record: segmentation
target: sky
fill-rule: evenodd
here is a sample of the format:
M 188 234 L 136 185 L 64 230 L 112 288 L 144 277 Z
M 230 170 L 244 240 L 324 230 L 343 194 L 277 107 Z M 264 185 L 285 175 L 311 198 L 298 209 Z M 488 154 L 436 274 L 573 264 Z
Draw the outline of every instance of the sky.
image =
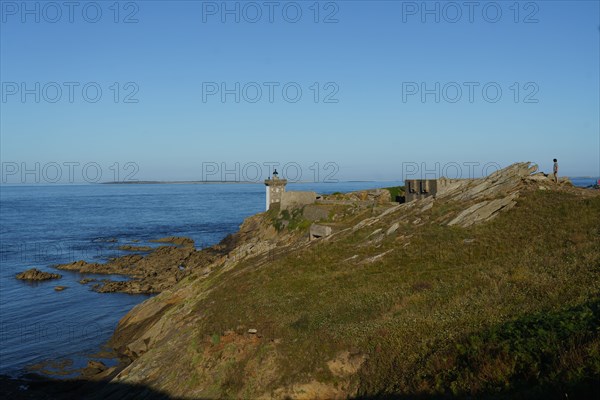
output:
M 290 180 L 318 181 L 345 180 L 393 180 L 436 176 L 461 177 L 480 176 L 517 161 L 535 161 L 544 172 L 551 172 L 553 158 L 558 158 L 561 176 L 600 176 L 600 10 L 598 1 L 431 1 L 427 2 L 395 1 L 109 1 L 1 1 L 0 35 L 0 111 L 2 183 L 36 183 L 147 180 L 261 180 L 268 177 L 273 167 Z

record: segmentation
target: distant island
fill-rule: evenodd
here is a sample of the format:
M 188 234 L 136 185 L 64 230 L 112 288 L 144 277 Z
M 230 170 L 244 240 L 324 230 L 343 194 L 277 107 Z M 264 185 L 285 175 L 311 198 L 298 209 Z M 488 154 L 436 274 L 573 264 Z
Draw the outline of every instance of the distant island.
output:
M 99 184 L 256 184 L 260 182 L 244 181 L 111 181 L 109 182 L 102 182 Z

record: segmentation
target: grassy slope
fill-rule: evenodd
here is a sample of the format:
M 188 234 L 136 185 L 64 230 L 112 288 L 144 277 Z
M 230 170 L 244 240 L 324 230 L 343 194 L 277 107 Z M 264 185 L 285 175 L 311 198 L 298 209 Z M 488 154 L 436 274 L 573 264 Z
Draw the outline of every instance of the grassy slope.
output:
M 213 288 L 192 306 L 203 315 L 191 334 L 190 347 L 180 365 L 197 365 L 206 362 L 208 352 L 221 358 L 241 345 L 245 350 L 220 370 L 219 387 L 204 388 L 193 371 L 189 378 L 190 389 L 206 396 L 255 396 L 273 388 L 295 382 L 316 380 L 341 385 L 325 364 L 343 349 L 368 355 L 366 363 L 352 379 L 359 396 L 471 394 L 492 396 L 496 394 L 564 397 L 563 392 L 591 391 L 588 385 L 599 377 L 598 304 L 600 261 L 600 197 L 586 200 L 572 194 L 537 191 L 525 194 L 514 209 L 485 224 L 466 229 L 429 224 L 418 226 L 403 222 L 396 234 L 387 237 L 378 245 L 364 245 L 370 232 L 379 227 L 387 227 L 394 219 L 348 236 L 339 241 L 322 243 L 310 249 L 278 256 L 260 267 L 250 260 L 202 284 Z M 227 330 L 243 332 L 249 328 L 257 328 L 262 337 L 251 343 L 225 343 Z M 343 260 L 357 254 L 359 259 L 395 249 L 377 262 L 361 264 Z M 436 204 L 430 212 L 432 219 L 443 211 Z M 369 210 L 353 218 L 354 222 L 369 215 Z

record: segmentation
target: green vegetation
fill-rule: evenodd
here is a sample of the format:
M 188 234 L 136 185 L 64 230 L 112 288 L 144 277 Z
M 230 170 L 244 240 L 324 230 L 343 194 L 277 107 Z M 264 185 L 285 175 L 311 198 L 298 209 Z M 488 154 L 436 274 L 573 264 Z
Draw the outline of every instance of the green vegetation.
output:
M 211 343 L 214 345 L 218 345 L 220 342 L 220 337 L 222 337 L 218 334 L 213 334 L 211 337 Z
M 398 196 L 404 196 L 405 194 L 405 187 L 403 186 L 398 186 L 394 187 L 388 187 L 383 189 L 387 189 L 390 193 L 390 201 L 398 201 L 396 200 Z
M 312 223 L 303 217 L 303 208 L 296 208 L 291 211 L 285 210 L 280 211 L 278 203 L 271 207 L 267 214 L 276 230 L 279 232 L 286 228 L 290 231 L 299 230 L 305 230 L 309 228 Z
M 555 392 L 565 388 L 572 393 L 591 391 L 600 373 L 600 300 L 597 298 L 581 305 L 558 311 L 531 314 L 497 326 L 478 334 L 474 334 L 457 344 L 454 349 L 431 358 L 427 364 L 429 384 L 435 387 L 440 392 L 447 392 L 449 387 L 453 395 L 461 395 L 518 391 L 524 397 L 549 398 Z
M 249 218 L 227 246 L 236 248 L 226 256 L 219 256 L 207 274 L 203 268 L 140 307 L 130 329 L 141 326 L 132 340 L 151 338 L 151 349 L 135 362 L 128 379 L 161 376 L 160 387 L 174 397 L 227 398 L 295 397 L 307 384 L 305 398 L 343 397 L 345 393 L 366 399 L 383 398 L 593 398 L 600 373 L 600 196 L 576 190 L 539 190 L 538 184 L 523 183 L 515 206 L 488 222 L 467 228 L 441 224 L 471 205 L 445 199 L 404 205 L 364 201 L 367 193 L 345 195 L 340 203 L 313 205 L 317 209 L 280 210 L 277 204 L 267 212 Z M 335 231 L 332 237 L 309 241 L 304 231 L 310 224 L 303 214 L 310 218 L 322 218 Z M 335 392 L 310 392 L 322 386 Z M 359 361 L 354 369 L 349 357 Z M 161 368 L 169 368 L 163 380 Z
M 365 397 L 401 394 L 419 396 L 467 395 L 479 397 L 520 396 L 543 398 L 590 390 L 590 383 L 600 376 L 598 297 L 600 290 L 600 198 L 583 199 L 573 194 L 537 191 L 524 194 L 514 209 L 489 223 L 466 229 L 429 224 L 418 226 L 404 222 L 395 234 L 384 238 L 377 246 L 367 244 L 372 230 L 389 226 L 393 219 L 353 233 L 337 241 L 316 244 L 308 249 L 282 254 L 258 268 L 249 260 L 239 263 L 235 274 L 214 276 L 211 292 L 195 306 L 206 315 L 198 327 L 197 338 L 210 337 L 218 326 L 222 332 L 232 329 L 242 333 L 249 327 L 256 328 L 266 341 L 277 339 L 278 379 L 273 387 L 303 380 L 337 381 L 325 364 L 343 350 L 358 349 L 368 357 L 355 379 L 360 394 Z M 290 230 L 304 228 L 306 224 L 298 210 L 291 213 L 271 210 L 268 214 L 279 231 L 285 219 Z M 374 262 L 346 262 L 351 257 L 361 260 L 389 251 L 388 255 Z M 441 213 L 437 204 L 428 212 L 432 220 Z M 371 210 L 352 216 L 353 221 L 370 216 Z M 452 208 L 452 204 L 444 204 L 444 212 Z

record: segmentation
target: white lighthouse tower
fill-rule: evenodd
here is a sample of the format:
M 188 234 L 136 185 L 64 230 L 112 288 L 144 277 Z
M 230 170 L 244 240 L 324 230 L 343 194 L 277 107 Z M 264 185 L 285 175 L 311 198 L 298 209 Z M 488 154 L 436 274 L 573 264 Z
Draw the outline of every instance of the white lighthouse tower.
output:
M 280 203 L 281 201 L 282 195 L 285 191 L 285 187 L 287 183 L 287 179 L 279 179 L 278 174 L 276 169 L 275 169 L 270 179 L 266 179 L 264 182 L 266 186 L 266 210 L 268 211 L 272 203 Z

